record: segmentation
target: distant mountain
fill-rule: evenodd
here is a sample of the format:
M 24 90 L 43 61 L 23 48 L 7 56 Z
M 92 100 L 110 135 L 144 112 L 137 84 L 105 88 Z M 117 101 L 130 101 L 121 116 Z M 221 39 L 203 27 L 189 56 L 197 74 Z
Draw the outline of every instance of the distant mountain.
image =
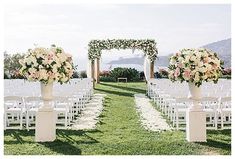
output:
M 113 64 L 115 65 L 120 64 L 128 64 L 143 65 L 144 63 L 144 57 L 134 57 L 130 58 L 120 58 L 117 60 L 113 60 L 106 64 Z M 155 66 L 160 67 L 167 67 L 169 63 L 169 56 L 159 56 L 155 63 Z
M 204 48 L 210 49 L 211 50 L 217 53 L 220 58 L 224 61 L 224 68 L 231 67 L 231 38 L 228 39 L 215 42 L 202 46 Z
M 215 42 L 203 46 L 201 47 L 209 49 L 217 53 L 220 58 L 224 61 L 224 68 L 231 67 L 231 38 L 229 39 L 223 40 Z M 120 58 L 117 60 L 110 61 L 108 64 L 130 64 L 143 65 L 144 61 L 144 57 L 134 57 L 132 58 Z M 158 58 L 155 63 L 155 66 L 160 67 L 168 67 L 169 63 L 169 59 L 170 55 L 166 56 L 158 56 Z

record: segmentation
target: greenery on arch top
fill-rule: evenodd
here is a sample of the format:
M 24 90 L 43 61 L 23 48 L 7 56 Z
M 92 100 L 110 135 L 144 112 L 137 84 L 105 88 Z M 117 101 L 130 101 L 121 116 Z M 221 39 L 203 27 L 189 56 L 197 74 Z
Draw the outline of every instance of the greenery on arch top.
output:
M 152 63 L 157 57 L 158 51 L 157 49 L 155 40 L 149 39 L 138 40 L 132 39 L 108 39 L 106 40 L 91 40 L 88 45 L 88 56 L 89 60 L 95 61 L 93 59 L 100 58 L 102 49 L 103 50 L 120 49 L 131 49 L 135 50 L 136 49 L 141 50 L 144 52 L 145 56 L 148 56 Z

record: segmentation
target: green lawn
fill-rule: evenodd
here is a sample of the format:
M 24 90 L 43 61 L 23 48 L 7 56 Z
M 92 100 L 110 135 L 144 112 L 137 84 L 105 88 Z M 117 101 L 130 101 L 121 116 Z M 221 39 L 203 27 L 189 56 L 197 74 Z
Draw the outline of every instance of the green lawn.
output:
M 130 83 L 126 84 L 124 83 L 120 84 L 114 83 L 101 83 L 96 88 L 96 92 L 102 93 L 106 93 L 107 95 L 105 100 L 104 109 L 100 117 L 100 121 L 96 130 L 79 131 L 69 130 L 57 130 L 57 139 L 51 143 L 34 143 L 34 131 L 18 130 L 8 130 L 4 132 L 4 155 L 16 155 L 20 154 L 25 155 L 37 155 L 46 154 L 50 155 L 54 154 L 75 155 L 109 155 L 157 155 L 161 154 L 162 155 L 207 154 L 211 155 L 218 154 L 222 154 L 231 155 L 231 130 L 215 131 L 207 131 L 208 137 L 207 143 L 188 143 L 185 139 L 185 131 L 166 131 L 161 133 L 148 131 L 142 128 L 139 121 L 139 117 L 135 109 L 133 95 L 136 93 L 145 93 L 145 83 Z

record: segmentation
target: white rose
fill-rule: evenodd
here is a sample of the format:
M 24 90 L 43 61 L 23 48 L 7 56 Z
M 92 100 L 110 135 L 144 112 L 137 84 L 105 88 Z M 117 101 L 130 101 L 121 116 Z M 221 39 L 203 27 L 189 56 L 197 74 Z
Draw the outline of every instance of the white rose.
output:
M 57 73 L 58 70 L 56 65 L 53 65 L 52 71 L 53 73 Z
M 202 67 L 203 66 L 203 62 L 199 61 L 198 63 L 198 67 Z
M 58 55 L 57 53 L 58 60 L 59 58 L 60 63 L 65 62 L 67 60 L 67 56 L 65 54 L 61 53 L 59 53 Z
M 34 67 L 38 67 L 38 63 L 34 63 L 33 65 Z
M 188 63 L 190 58 L 190 56 L 186 56 L 185 58 L 185 62 Z
M 29 68 L 29 70 L 28 70 L 30 74 L 34 74 L 37 70 L 34 68 Z
M 220 66 L 220 60 L 216 59 L 213 61 L 217 66 Z
M 205 75 L 202 76 L 202 79 L 205 80 L 209 77 L 205 74 Z
M 179 57 L 178 60 L 181 64 L 184 59 L 183 57 Z
M 198 70 L 198 71 L 203 73 L 207 71 L 208 70 L 204 67 L 200 67 Z
M 38 68 L 41 69 L 44 67 L 41 65 L 39 65 Z
M 200 80 L 199 72 L 196 72 L 195 75 L 194 81 L 197 82 L 201 81 Z
M 60 69 L 61 65 L 60 63 L 56 63 L 55 65 L 58 69 L 59 67 Z
M 36 56 L 36 58 L 40 59 L 38 58 L 44 58 L 42 54 L 41 53 L 37 53 Z
M 170 63 L 170 65 L 175 65 L 176 64 L 176 60 L 173 58 L 171 58 Z
M 212 68 L 212 66 L 211 65 L 206 63 L 205 65 L 204 63 L 204 65 L 209 72 Z
M 204 57 L 208 57 L 208 53 L 204 51 L 202 53 L 203 58 Z
M 196 57 L 200 59 L 202 55 L 201 52 L 197 51 L 199 52 L 196 52 Z
M 28 64 L 26 65 L 31 65 L 31 59 L 29 58 L 25 58 L 24 61 L 24 63 Z
M 192 61 L 195 61 L 196 59 L 196 55 L 195 57 L 194 55 L 190 57 L 191 62 Z
M 195 75 L 196 71 L 197 70 L 192 70 L 194 71 L 191 71 L 190 75 L 193 76 Z

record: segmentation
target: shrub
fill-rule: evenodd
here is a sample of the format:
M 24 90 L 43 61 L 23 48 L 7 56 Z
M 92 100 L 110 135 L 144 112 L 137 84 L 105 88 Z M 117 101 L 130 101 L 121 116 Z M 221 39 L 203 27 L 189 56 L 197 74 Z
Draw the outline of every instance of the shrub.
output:
M 87 78 L 87 75 L 86 71 L 81 71 L 80 74 L 80 78 Z
M 72 78 L 79 78 L 79 73 L 76 71 L 75 70 L 72 76 Z
M 159 73 L 162 79 L 163 78 L 168 78 L 168 71 L 164 69 L 159 69 Z
M 226 68 L 222 70 L 222 74 L 225 75 L 231 75 L 231 68 Z
M 108 76 L 109 77 L 101 76 L 100 79 L 100 81 L 105 82 L 116 82 L 116 79 L 112 77 Z
M 231 68 L 226 68 L 222 70 L 222 77 L 221 78 L 231 79 Z
M 126 78 L 127 78 L 128 81 L 139 81 L 140 79 L 140 74 L 136 69 L 132 68 L 126 68 L 116 67 L 118 68 L 114 68 L 110 73 L 110 77 L 113 77 L 117 82 L 117 78 L 121 77 Z
M 145 76 L 144 71 L 141 71 L 140 74 L 140 80 L 145 80 Z
M 154 75 L 155 78 L 162 78 L 159 72 L 155 72 Z

